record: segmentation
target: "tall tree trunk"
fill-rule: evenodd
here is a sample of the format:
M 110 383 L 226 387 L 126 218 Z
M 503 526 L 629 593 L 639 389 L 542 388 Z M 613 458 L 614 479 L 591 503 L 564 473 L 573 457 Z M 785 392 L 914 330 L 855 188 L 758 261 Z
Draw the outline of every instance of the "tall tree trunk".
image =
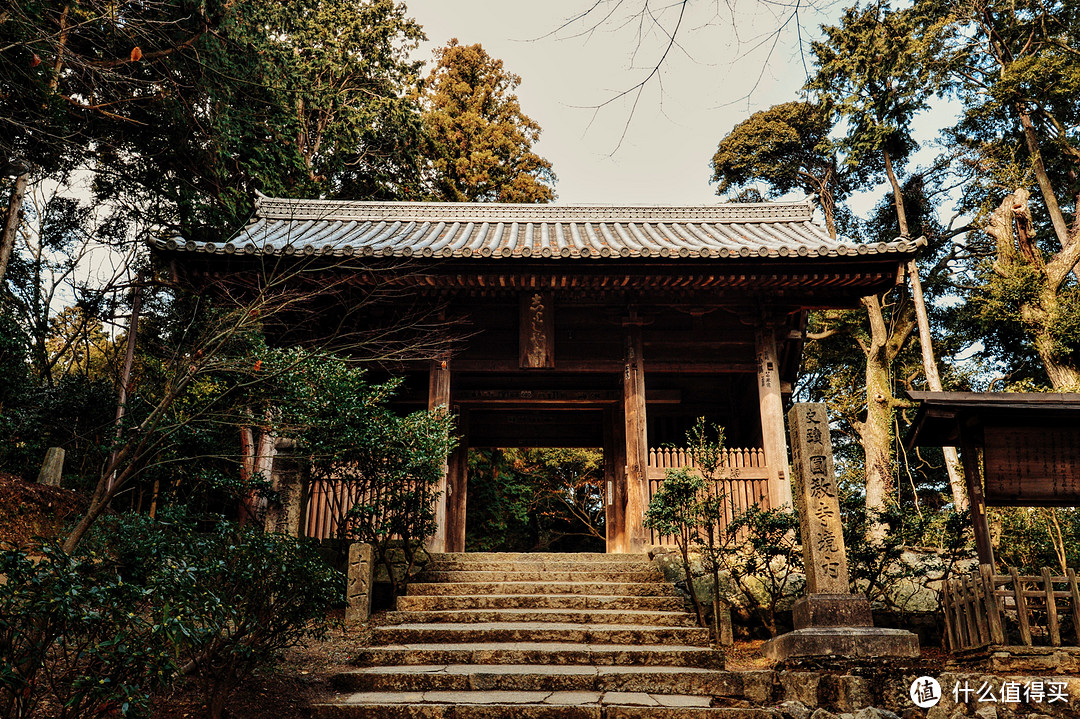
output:
M 894 202 L 901 236 L 905 237 L 909 236 L 909 229 L 907 221 L 902 189 L 895 174 L 890 154 L 888 151 L 883 151 L 883 158 L 888 179 L 893 190 L 894 198 Z
M 866 506 L 868 510 L 883 511 L 893 488 L 892 473 L 892 417 L 894 409 L 891 388 L 890 358 L 887 350 L 889 338 L 878 296 L 868 296 L 861 300 L 868 313 L 871 329 L 870 343 L 865 347 L 866 363 L 865 377 L 866 389 L 866 419 L 857 425 L 865 457 L 864 472 L 865 478 Z M 884 537 L 885 527 L 873 523 L 867 540 L 878 542 Z
M 933 348 L 932 339 L 917 262 L 913 259 L 908 263 L 908 271 L 912 286 L 912 294 L 919 334 L 922 361 L 928 384 L 932 391 L 939 392 L 943 389 Z M 965 511 L 968 507 L 965 484 L 956 447 L 943 447 L 946 468 L 954 504 L 955 511 Z
M 1075 262 L 1080 246 L 1074 245 L 1064 247 L 1047 263 L 1030 263 L 1017 247 L 1017 222 L 1031 216 L 1028 209 L 1029 191 L 1021 188 L 1004 198 L 982 229 L 995 240 L 995 254 L 994 271 L 999 277 L 1007 279 L 1015 278 L 1021 267 L 1033 269 L 1041 275 L 1044 281 L 1038 297 L 1020 306 L 1020 317 L 1027 335 L 1031 340 L 1052 385 L 1057 391 L 1080 391 L 1080 367 L 1062 357 L 1056 321 L 1061 316 L 1060 295 L 1062 285 L 1069 272 L 1076 272 Z
M 17 175 L 10 195 L 4 224 L 0 238 L 0 283 L 2 283 L 13 251 L 18 229 L 22 219 L 23 213 L 22 207 L 29 178 L 29 171 L 24 171 Z
M 1069 232 L 1044 164 L 1036 132 L 1030 116 L 1023 108 L 1018 108 L 1020 118 L 1029 152 L 1032 158 L 1036 177 L 1039 186 L 1056 235 L 1062 247 L 1068 247 L 1071 241 Z
M 1080 392 L 1080 368 L 1073 364 L 1061 361 L 1057 338 L 1047 326 L 1043 325 L 1037 331 L 1034 338 L 1035 347 L 1053 388 L 1059 392 Z M 1056 297 L 1049 301 L 1056 303 Z M 1047 291 L 1043 294 L 1052 294 Z
M 115 418 L 115 438 L 118 445 L 123 435 L 123 421 L 126 410 L 126 403 L 131 387 L 131 377 L 133 366 L 142 296 L 141 286 L 137 280 L 135 285 L 132 289 L 132 307 L 126 341 L 125 358 L 118 390 L 118 397 Z M 117 452 L 115 449 L 110 455 L 110 464 L 115 464 Z M 106 489 L 110 489 L 115 480 L 115 476 L 108 481 Z

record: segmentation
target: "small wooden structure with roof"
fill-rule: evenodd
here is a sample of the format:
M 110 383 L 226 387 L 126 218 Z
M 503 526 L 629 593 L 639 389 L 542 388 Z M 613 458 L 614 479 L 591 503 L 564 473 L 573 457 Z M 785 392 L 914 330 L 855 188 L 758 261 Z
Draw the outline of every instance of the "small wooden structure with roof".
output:
M 445 318 L 467 327 L 469 336 L 450 354 L 390 362 L 385 370 L 406 376 L 404 401 L 428 407 L 449 406 L 457 417 L 462 446 L 450 457 L 434 550 L 464 550 L 468 447 L 600 447 L 604 448 L 608 552 L 638 551 L 649 541 L 641 522 L 651 491 L 665 469 L 688 459 L 661 446 L 680 444 L 695 418 L 702 415 L 726 427 L 729 443 L 746 449 L 731 452 L 730 464 L 744 468 L 732 489 L 742 504 L 760 502 L 773 507 L 791 504 L 783 405 L 798 370 L 808 309 L 856 307 L 859 297 L 894 286 L 919 246 L 912 240 L 861 246 L 835 241 L 814 221 L 811 201 L 699 206 L 595 206 L 315 201 L 259 197 L 253 220 L 234 236 L 215 243 L 173 238 L 154 242 L 177 276 L 193 283 L 302 262 L 312 269 L 350 273 L 360 291 L 380 267 L 390 269 L 398 307 L 438 307 Z M 318 494 L 310 491 L 308 534 L 322 535 Z
M 994 557 L 986 515 L 986 506 L 1080 506 L 1080 394 L 1054 393 L 908 392 L 909 397 L 921 404 L 906 437 L 906 446 L 955 446 L 961 448 L 979 561 L 993 567 Z

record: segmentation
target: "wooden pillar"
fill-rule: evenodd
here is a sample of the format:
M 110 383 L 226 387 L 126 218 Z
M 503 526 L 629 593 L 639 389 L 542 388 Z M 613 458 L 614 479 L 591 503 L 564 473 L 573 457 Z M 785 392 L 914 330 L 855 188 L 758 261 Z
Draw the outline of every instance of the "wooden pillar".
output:
M 447 463 L 444 467 L 444 472 L 437 489 L 439 496 L 436 502 L 435 513 L 436 531 L 427 541 L 426 547 L 429 552 L 441 553 L 446 551 L 447 537 L 448 472 L 449 468 Z M 448 412 L 450 400 L 450 372 L 447 361 L 433 361 L 429 373 L 429 388 L 428 409 L 433 410 L 441 408 Z
M 648 495 L 646 490 L 648 455 L 644 369 L 642 353 L 642 337 L 641 322 L 633 315 L 624 323 L 626 327 L 626 348 L 623 378 L 623 406 L 625 441 L 625 531 L 622 552 L 639 552 L 644 550 L 646 537 L 643 524 L 646 499 Z
M 972 519 L 978 559 L 981 564 L 995 566 L 992 542 L 989 530 L 984 499 L 980 456 L 979 449 L 970 429 L 961 421 L 959 431 L 963 454 L 962 461 L 968 494 L 970 514 Z
M 457 431 L 460 438 L 457 446 L 448 459 L 446 513 L 447 511 L 447 527 L 445 552 L 465 552 L 465 544 L 468 454 L 468 411 L 459 409 L 457 413 Z
M 764 454 L 770 471 L 769 486 L 769 503 L 772 508 L 792 508 L 792 494 L 790 485 L 784 417 L 780 383 L 777 344 L 773 330 L 767 326 L 760 326 L 755 334 L 757 362 L 757 382 Z
M 625 506 L 626 498 L 624 417 L 621 408 L 613 408 L 604 411 L 604 487 L 606 542 L 606 552 L 611 553 L 625 553 Z

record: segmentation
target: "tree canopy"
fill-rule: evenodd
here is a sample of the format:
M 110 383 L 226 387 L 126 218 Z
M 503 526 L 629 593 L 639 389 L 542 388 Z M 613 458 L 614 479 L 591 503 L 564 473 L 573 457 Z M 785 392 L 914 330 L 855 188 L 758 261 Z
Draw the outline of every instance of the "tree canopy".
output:
M 532 145 L 539 140 L 540 126 L 523 112 L 514 91 L 521 84 L 521 78 L 505 70 L 502 61 L 491 57 L 480 44 L 461 45 L 456 38 L 435 52 L 436 65 L 423 85 L 424 125 L 429 135 L 429 150 L 434 170 L 434 193 L 440 199 L 450 201 L 549 202 L 555 198 L 553 186 L 556 179 L 550 162 L 533 152 Z

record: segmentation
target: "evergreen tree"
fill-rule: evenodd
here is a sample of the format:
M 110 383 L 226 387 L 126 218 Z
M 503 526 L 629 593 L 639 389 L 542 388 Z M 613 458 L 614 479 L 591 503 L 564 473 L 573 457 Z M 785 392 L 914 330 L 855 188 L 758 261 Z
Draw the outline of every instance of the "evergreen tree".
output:
M 722 139 L 712 160 L 713 174 L 712 181 L 718 183 L 717 194 L 723 195 L 732 190 L 744 189 L 758 181 L 766 182 L 768 191 L 782 194 L 797 189 L 818 196 L 830 234 L 836 238 L 836 203 L 847 194 L 829 135 L 834 125 L 831 115 L 822 105 L 805 102 L 787 102 L 756 113 L 738 125 Z
M 930 65 L 963 106 L 960 122 L 945 132 L 950 145 L 958 150 L 957 168 L 963 179 L 963 209 L 973 213 L 986 236 L 968 238 L 972 251 L 965 284 L 973 288 L 965 312 L 968 325 L 982 336 L 988 353 L 1003 359 L 1007 375 L 1061 391 L 1080 390 L 1080 290 L 1077 285 L 1077 264 L 1080 259 L 1080 225 L 1077 208 L 1080 185 L 1080 76 L 1080 5 L 1067 0 L 1049 2 L 981 0 L 956 6 L 917 2 L 926 29 L 943 28 L 943 43 Z
M 429 151 L 434 171 L 433 185 L 436 197 L 448 201 L 546 202 L 553 201 L 555 176 L 550 162 L 534 153 L 531 146 L 539 140 L 540 126 L 522 111 L 514 91 L 522 80 L 505 70 L 502 61 L 491 57 L 479 44 L 464 46 L 456 38 L 435 53 L 437 64 L 423 86 L 424 125 L 430 137 Z

